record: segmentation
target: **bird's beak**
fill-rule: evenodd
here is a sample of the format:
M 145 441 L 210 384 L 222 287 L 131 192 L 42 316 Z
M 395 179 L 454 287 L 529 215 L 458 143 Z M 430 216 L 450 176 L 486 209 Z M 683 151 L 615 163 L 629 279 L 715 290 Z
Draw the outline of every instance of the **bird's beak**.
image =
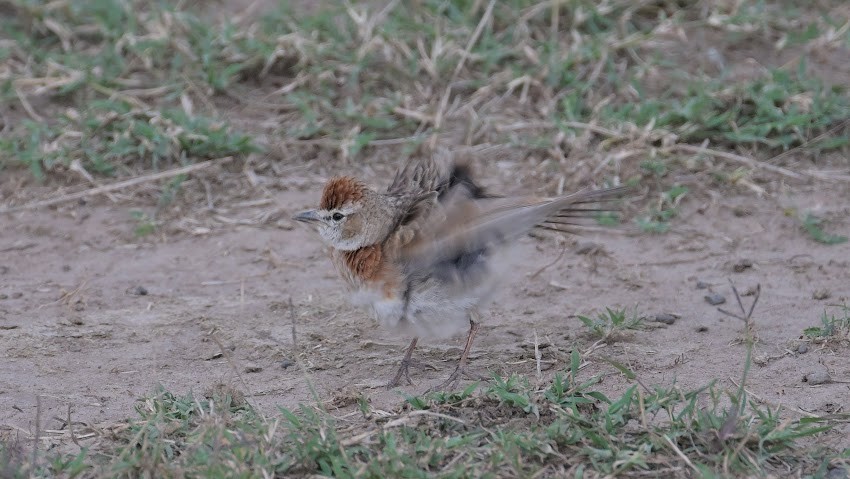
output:
M 318 223 L 321 219 L 315 210 L 304 211 L 299 213 L 293 217 L 293 220 L 308 223 Z

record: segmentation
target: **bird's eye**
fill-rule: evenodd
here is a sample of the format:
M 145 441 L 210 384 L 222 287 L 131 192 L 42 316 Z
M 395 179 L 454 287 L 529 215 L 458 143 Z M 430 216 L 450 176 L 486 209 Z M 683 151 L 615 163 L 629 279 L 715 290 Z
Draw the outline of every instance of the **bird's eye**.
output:
M 342 214 L 338 212 L 337 212 L 332 215 L 332 219 L 335 221 L 341 221 L 345 216 Z

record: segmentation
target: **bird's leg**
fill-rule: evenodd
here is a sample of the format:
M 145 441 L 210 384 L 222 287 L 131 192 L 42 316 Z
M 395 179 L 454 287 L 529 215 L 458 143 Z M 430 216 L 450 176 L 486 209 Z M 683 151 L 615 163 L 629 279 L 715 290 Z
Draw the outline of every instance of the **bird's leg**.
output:
M 404 357 L 401 362 L 400 366 L 394 378 L 388 383 L 387 388 L 393 388 L 399 386 L 403 377 L 406 380 L 407 384 L 413 384 L 409 376 L 409 368 L 410 366 L 427 368 L 426 367 L 434 368 L 427 364 L 412 359 L 412 354 L 418 342 L 418 337 L 414 337 L 407 349 Z
M 480 325 L 474 318 L 478 318 L 477 314 L 473 312 L 469 315 L 470 328 L 467 339 L 458 364 L 455 370 L 443 384 L 438 387 L 442 390 L 447 390 L 456 386 L 461 376 L 466 373 L 466 364 L 468 360 L 468 356 Z

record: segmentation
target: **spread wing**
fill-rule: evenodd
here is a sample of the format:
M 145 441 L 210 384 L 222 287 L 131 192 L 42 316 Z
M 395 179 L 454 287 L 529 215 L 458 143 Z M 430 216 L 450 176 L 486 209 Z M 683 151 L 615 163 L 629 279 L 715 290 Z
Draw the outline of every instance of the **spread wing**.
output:
M 574 233 L 581 228 L 583 219 L 591 218 L 600 212 L 613 210 L 603 205 L 620 197 L 628 190 L 625 186 L 584 192 L 543 200 L 526 198 L 486 199 L 453 198 L 440 206 L 439 215 L 432 213 L 428 227 L 421 228 L 413 240 L 406 243 L 401 255 L 408 270 L 425 270 L 468 254 L 479 254 L 510 242 L 536 228 L 542 228 L 568 233 Z
M 489 194 L 475 182 L 470 168 L 465 163 L 455 162 L 441 164 L 432 159 L 407 163 L 395 176 L 387 194 L 402 212 L 383 249 L 393 255 L 393 264 L 398 264 L 403 278 L 404 318 L 415 322 L 420 314 L 437 314 L 428 325 L 456 324 L 452 311 L 464 317 L 465 311 L 492 293 L 496 277 L 491 260 L 499 246 L 505 245 L 535 228 L 543 228 L 566 232 L 601 211 L 611 210 L 603 204 L 622 195 L 624 187 L 584 192 L 552 199 L 520 198 L 501 198 Z

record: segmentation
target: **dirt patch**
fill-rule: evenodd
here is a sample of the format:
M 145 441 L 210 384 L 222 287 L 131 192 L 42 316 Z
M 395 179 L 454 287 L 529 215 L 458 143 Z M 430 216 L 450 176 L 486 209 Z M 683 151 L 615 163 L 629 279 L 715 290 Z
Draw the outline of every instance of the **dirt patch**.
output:
M 313 401 L 311 387 L 328 407 L 350 407 L 352 395 L 364 394 L 377 409 L 397 408 L 406 393 L 419 393 L 443 380 L 454 366 L 464 338 L 422 342 L 417 356 L 438 369 L 413 372 L 415 385 L 388 392 L 383 386 L 393 373 L 408 339 L 376 328 L 369 314 L 351 307 L 323 246 L 307 231 L 293 226 L 285 217 L 316 202 L 322 178 L 305 175 L 296 187 L 256 190 L 260 206 L 244 208 L 235 218 L 254 218 L 263 209 L 275 204 L 281 219 L 255 225 L 225 224 L 196 230 L 194 234 L 174 227 L 147 237 L 136 237 L 128 206 L 101 200 L 3 216 L 0 245 L 0 350 L 6 367 L 0 369 L 0 423 L 5 428 L 33 431 L 36 418 L 36 395 L 42 396 L 42 428 L 60 428 L 71 403 L 74 420 L 97 426 L 130 417 L 135 400 L 160 386 L 178 394 L 193 391 L 200 395 L 221 383 L 236 385 L 261 411 Z M 487 312 L 471 358 L 474 369 L 535 375 L 534 334 L 538 336 L 545 377 L 565 368 L 572 348 L 586 349 L 594 341 L 575 317 L 614 307 L 636 308 L 642 314 L 672 313 L 681 317 L 669 326 L 656 322 L 597 353 L 629 365 L 644 383 L 698 388 L 713 379 L 732 389 L 741 376 L 745 354 L 742 323 L 721 313 L 703 298 L 712 291 L 723 295 L 732 309 L 731 278 L 743 293 L 761 283 L 762 297 L 754 315 L 758 340 L 748 386 L 753 399 L 785 408 L 787 415 L 828 413 L 850 392 L 846 351 L 811 346 L 804 354 L 798 348 L 803 329 L 816 325 L 827 304 L 846 302 L 850 292 L 850 244 L 821 245 L 808 238 L 787 211 L 811 210 L 829 219 L 831 232 L 850 235 L 850 191 L 818 184 L 767 200 L 749 196 L 696 198 L 669 234 L 588 235 L 568 246 L 561 260 L 536 275 L 531 275 L 558 257 L 563 247 L 552 239 L 523 238 L 516 250 L 517 271 Z M 629 382 L 603 361 L 593 362 L 582 374 L 606 374 L 602 389 L 621 392 Z M 818 385 L 802 382 L 809 371 L 825 368 L 836 382 Z M 850 429 L 844 425 L 828 435 L 824 442 L 847 448 Z M 515 188 L 495 170 L 484 167 L 493 183 Z M 293 345 L 290 298 L 295 306 L 297 349 Z M 201 201 L 185 211 L 204 209 Z

